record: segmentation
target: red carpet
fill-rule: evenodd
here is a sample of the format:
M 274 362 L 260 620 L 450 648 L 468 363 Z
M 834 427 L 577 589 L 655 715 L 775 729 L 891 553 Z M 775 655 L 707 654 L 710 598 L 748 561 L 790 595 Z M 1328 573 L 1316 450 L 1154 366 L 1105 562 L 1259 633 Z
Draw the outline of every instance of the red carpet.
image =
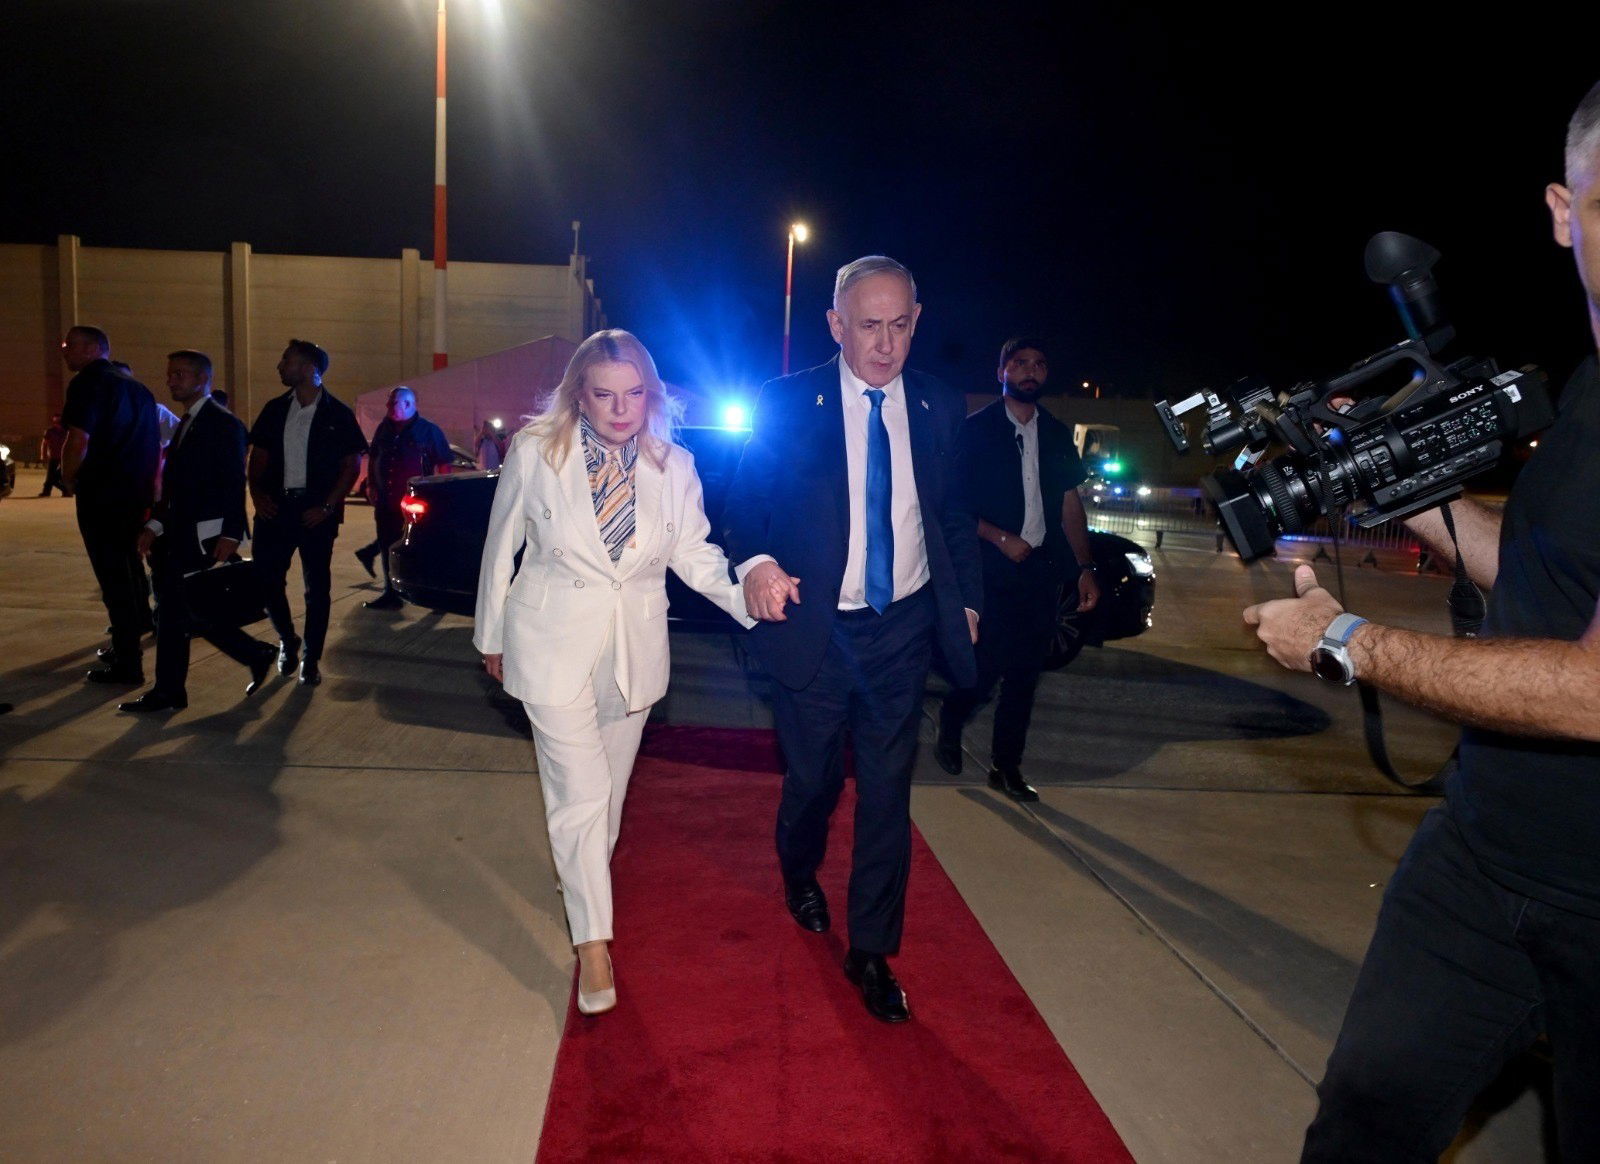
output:
M 892 964 L 907 991 L 914 1019 L 896 1028 L 873 1020 L 840 970 L 853 792 L 846 786 L 821 878 L 835 919 L 835 931 L 820 938 L 798 930 L 784 908 L 771 837 L 780 781 L 779 756 L 770 732 L 661 726 L 649 731 L 634 777 L 613 872 L 618 938 L 613 945 L 620 1005 L 607 1015 L 586 1019 L 570 1003 L 541 1141 L 539 1160 L 716 1161 L 1128 1161 L 1126 1148 L 919 834 L 915 836 L 905 943 Z

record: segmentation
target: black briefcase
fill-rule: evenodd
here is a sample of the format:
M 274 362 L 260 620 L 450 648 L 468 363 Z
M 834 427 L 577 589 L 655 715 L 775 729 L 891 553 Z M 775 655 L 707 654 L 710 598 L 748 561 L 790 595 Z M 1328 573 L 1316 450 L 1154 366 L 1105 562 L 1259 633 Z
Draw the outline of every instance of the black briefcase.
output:
M 186 574 L 184 578 L 184 596 L 196 633 L 222 627 L 242 627 L 266 618 L 264 591 L 254 562 L 245 558 L 214 567 Z

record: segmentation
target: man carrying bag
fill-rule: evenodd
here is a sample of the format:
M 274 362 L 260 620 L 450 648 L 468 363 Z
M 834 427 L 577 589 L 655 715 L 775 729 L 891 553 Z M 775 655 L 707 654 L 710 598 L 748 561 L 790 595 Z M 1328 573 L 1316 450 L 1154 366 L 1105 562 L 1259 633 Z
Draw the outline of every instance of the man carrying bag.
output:
M 169 355 L 167 386 L 183 418 L 166 451 L 157 503 L 137 542 L 140 553 L 149 559 L 159 604 L 155 685 L 137 699 L 120 704 L 118 710 L 140 714 L 186 708 L 190 633 L 200 633 L 217 648 L 249 669 L 251 678 L 244 692 L 251 695 L 269 674 L 277 654 L 276 649 L 250 637 L 232 621 L 210 620 L 196 627 L 185 590 L 185 576 L 230 560 L 247 533 L 244 501 L 246 429 L 241 421 L 211 400 L 212 362 L 204 353 L 182 349 Z

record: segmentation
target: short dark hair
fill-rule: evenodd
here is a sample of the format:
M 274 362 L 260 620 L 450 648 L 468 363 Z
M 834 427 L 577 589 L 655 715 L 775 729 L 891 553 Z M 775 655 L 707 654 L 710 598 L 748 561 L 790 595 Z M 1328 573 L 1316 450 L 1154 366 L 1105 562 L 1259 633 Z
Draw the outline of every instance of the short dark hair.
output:
M 109 338 L 103 330 L 97 327 L 89 325 L 74 325 L 67 330 L 67 338 L 79 336 L 89 339 L 96 343 L 102 355 L 108 354 L 110 350 Z
M 213 376 L 213 363 L 210 357 L 204 353 L 193 349 L 179 349 L 168 354 L 168 361 L 181 361 L 189 364 L 196 373 L 208 379 Z
M 287 345 L 287 349 L 294 352 L 313 364 L 319 375 L 325 374 L 330 364 L 330 358 L 327 352 L 315 343 L 298 339 L 291 339 Z
M 1009 339 L 1001 346 L 998 367 L 1004 368 L 1017 351 L 1030 348 L 1038 351 L 1048 359 L 1048 352 L 1043 342 L 1036 337 L 1027 335 L 1019 335 Z

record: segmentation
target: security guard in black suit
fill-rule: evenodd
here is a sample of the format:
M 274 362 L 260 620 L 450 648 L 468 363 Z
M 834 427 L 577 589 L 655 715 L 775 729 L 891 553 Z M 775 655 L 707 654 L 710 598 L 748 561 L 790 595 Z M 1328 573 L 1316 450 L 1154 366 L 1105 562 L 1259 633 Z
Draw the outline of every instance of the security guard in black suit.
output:
M 1076 490 L 1086 476 L 1067 427 L 1037 405 L 1049 370 L 1041 342 L 1020 336 L 1002 346 L 997 376 L 1004 392 L 1001 399 L 966 418 L 958 445 L 957 472 L 966 494 L 966 507 L 977 515 L 985 598 L 983 629 L 976 645 L 978 678 L 975 687 L 952 689 L 942 704 L 936 758 L 952 776 L 962 772 L 961 729 L 971 714 L 999 686 L 992 744 L 991 785 L 1017 800 L 1037 800 L 1037 792 L 1023 779 L 1020 768 L 1036 688 L 1053 630 L 1059 588 L 1076 582 L 1080 611 L 1092 610 L 1100 599 L 1083 505 Z
M 165 453 L 159 498 L 137 542 L 140 554 L 149 558 L 160 607 L 154 687 L 138 698 L 118 705 L 121 712 L 148 713 L 185 708 L 192 627 L 184 592 L 185 576 L 231 559 L 247 534 L 245 508 L 245 429 L 243 423 L 211 399 L 212 361 L 204 353 L 185 349 L 168 355 L 167 386 L 183 417 Z M 244 693 L 252 694 L 269 673 L 277 651 L 234 625 L 204 628 L 204 637 L 224 653 L 249 669 L 251 676 Z

